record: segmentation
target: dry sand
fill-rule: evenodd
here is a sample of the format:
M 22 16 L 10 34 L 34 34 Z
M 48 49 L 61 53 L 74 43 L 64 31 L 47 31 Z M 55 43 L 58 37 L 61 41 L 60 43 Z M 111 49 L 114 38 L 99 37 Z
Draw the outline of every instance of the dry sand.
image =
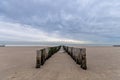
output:
M 118 47 L 86 47 L 87 49 L 87 60 L 88 70 L 82 70 L 79 65 L 76 64 L 70 57 L 70 56 L 65 53 L 63 53 L 59 52 L 54 55 L 48 60 L 46 61 L 45 65 L 40 68 L 41 69 L 36 69 L 35 66 L 36 50 L 41 48 L 43 47 L 0 47 L 0 80 L 120 80 L 120 48 Z

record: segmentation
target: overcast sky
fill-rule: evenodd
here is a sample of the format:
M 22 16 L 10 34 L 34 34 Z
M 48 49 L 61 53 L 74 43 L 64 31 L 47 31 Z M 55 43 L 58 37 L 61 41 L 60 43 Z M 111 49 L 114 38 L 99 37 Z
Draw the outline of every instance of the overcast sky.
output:
M 100 43 L 112 43 L 116 44 L 120 43 L 120 0 L 0 0 L 0 41 L 65 41 L 83 43 L 95 43 L 99 44 Z

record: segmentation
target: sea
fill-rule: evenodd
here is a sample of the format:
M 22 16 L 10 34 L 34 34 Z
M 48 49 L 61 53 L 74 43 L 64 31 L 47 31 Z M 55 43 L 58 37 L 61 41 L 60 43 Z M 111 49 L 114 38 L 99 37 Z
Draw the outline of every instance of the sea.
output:
M 44 42 L 38 41 L 0 41 L 0 45 L 9 46 L 55 46 L 60 45 L 73 46 L 112 46 L 112 44 L 81 44 L 73 43 L 69 43 L 65 42 L 67 43 L 63 42 L 48 42 L 42 41 Z

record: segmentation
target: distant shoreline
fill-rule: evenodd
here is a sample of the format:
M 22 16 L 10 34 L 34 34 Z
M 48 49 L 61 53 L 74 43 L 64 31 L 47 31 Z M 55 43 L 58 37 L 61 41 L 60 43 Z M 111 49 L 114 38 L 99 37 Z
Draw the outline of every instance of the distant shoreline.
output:
M 59 42 L 61 43 L 57 42 L 34 42 L 20 41 L 0 41 L 0 45 L 11 46 L 53 46 L 60 45 L 73 46 L 112 46 L 116 44 L 106 44 L 108 43 L 104 44 L 105 43 L 101 44 L 103 43 L 99 44 L 101 43 L 97 44 L 93 43 L 87 43 L 89 44 L 85 43 L 82 44 L 81 42 L 81 44 L 77 43 L 79 44 L 75 43 L 65 43 Z
M 113 47 L 113 45 L 73 45 L 69 44 L 71 45 L 65 45 L 67 46 L 71 46 L 74 47 L 72 46 L 76 47 L 74 46 L 78 47 L 80 46 L 87 47 Z M 6 47 L 16 47 L 14 46 L 19 47 L 23 47 L 21 46 L 26 47 L 28 46 L 28 47 L 41 46 L 60 46 L 56 44 L 57 45 L 6 45 Z

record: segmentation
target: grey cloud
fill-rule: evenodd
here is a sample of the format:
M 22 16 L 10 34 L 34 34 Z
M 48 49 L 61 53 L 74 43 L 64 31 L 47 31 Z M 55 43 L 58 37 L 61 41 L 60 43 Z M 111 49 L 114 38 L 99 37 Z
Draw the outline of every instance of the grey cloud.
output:
M 120 10 L 120 1 L 118 0 L 20 0 L 22 1 L 14 0 L 1 0 L 0 3 L 0 16 L 4 16 L 4 20 L 7 20 L 11 22 L 16 22 L 21 24 L 25 24 L 33 26 L 34 28 L 41 29 L 48 32 L 57 32 L 67 38 L 70 38 L 78 40 L 83 40 L 95 42 L 95 41 L 104 42 L 110 42 L 115 41 L 119 42 L 120 40 L 119 31 L 120 31 L 119 27 L 120 23 L 120 14 L 119 16 Z

